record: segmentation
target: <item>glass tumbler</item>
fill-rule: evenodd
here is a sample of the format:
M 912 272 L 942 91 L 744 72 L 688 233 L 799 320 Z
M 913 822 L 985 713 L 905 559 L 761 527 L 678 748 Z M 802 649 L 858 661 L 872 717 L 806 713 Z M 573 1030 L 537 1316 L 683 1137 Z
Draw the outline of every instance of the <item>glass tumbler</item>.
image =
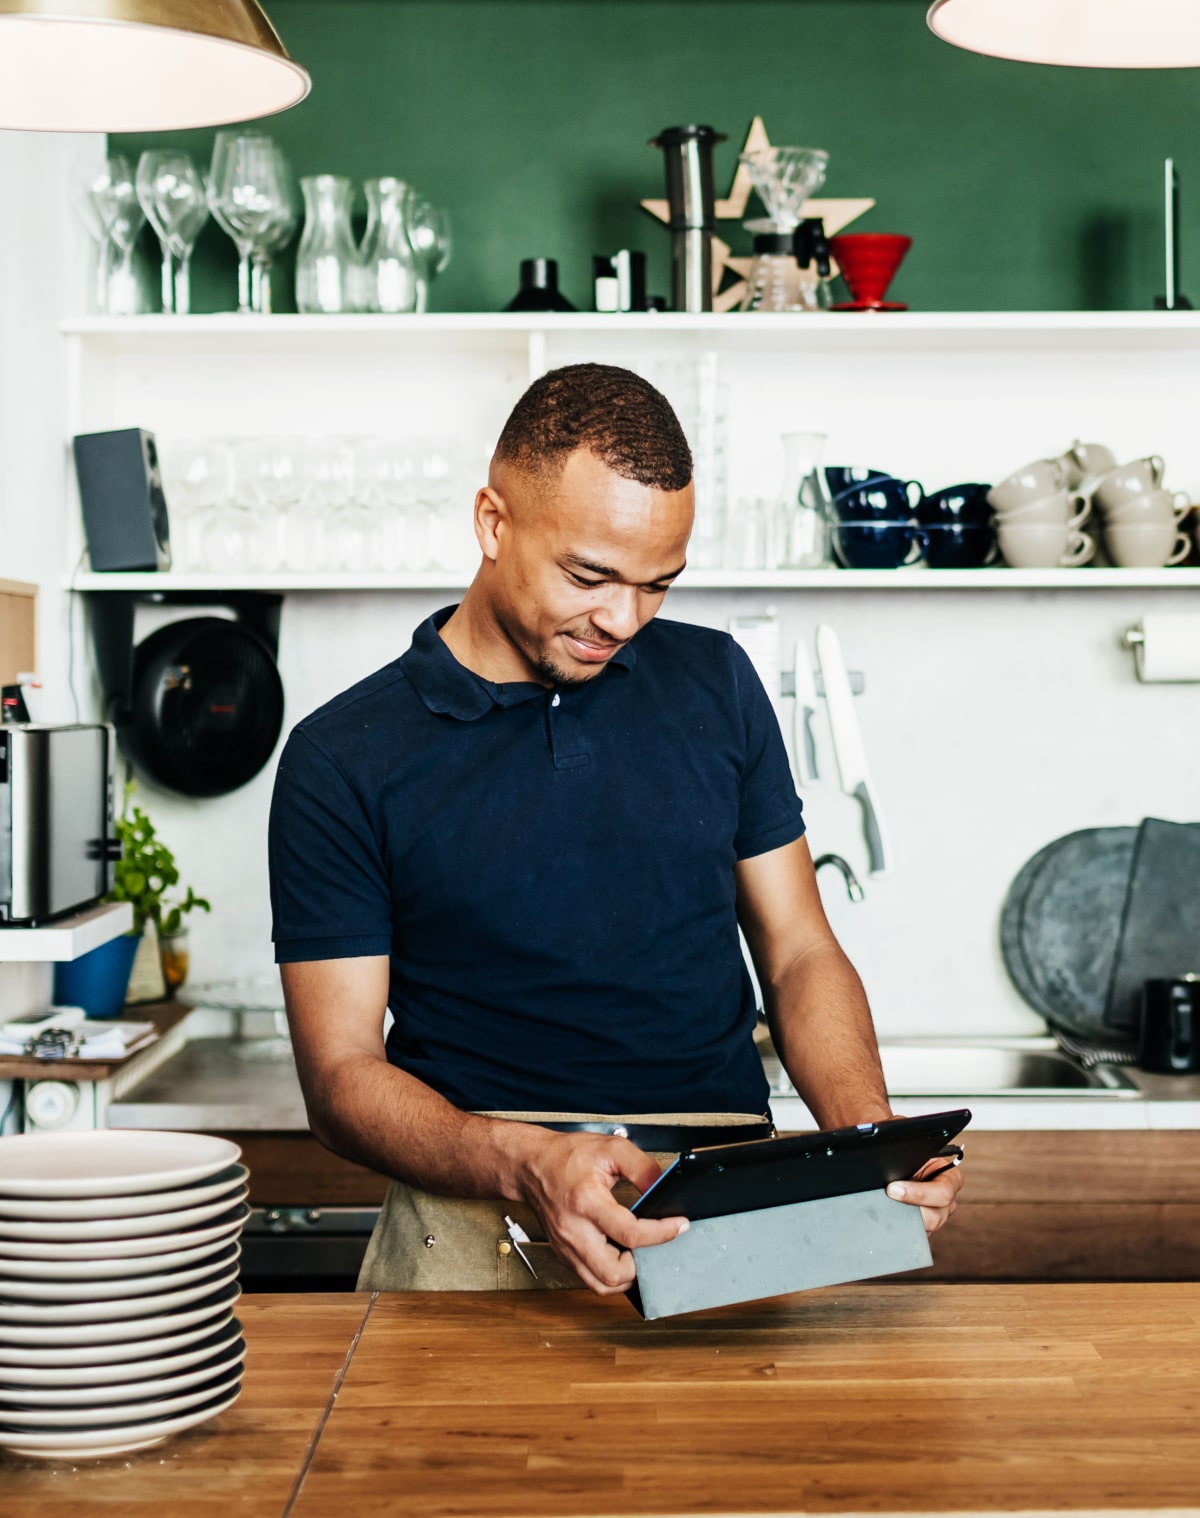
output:
M 405 313 L 417 310 L 418 267 L 410 236 L 410 208 L 413 202 L 413 193 L 407 183 L 394 177 L 367 180 L 363 186 L 368 205 L 368 223 L 360 251 L 362 303 L 364 310 L 386 313 Z

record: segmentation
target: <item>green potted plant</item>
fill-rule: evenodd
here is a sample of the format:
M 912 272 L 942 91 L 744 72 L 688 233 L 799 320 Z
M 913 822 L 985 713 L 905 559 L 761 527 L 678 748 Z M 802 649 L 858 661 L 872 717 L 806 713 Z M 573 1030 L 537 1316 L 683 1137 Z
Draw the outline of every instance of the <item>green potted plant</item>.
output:
M 130 902 L 134 917 L 133 934 L 143 939 L 142 953 L 150 958 L 149 974 L 142 977 L 151 995 L 160 994 L 158 968 L 166 994 L 175 994 L 187 974 L 187 931 L 183 918 L 194 909 L 210 911 L 210 903 L 188 887 L 182 899 L 168 900 L 168 893 L 179 884 L 180 875 L 172 851 L 163 843 L 147 813 L 131 801 L 136 782 L 130 780 L 125 784 L 122 812 L 113 825 L 123 852 L 114 867 L 114 885 L 106 900 Z M 135 960 L 130 999 L 149 999 L 138 994 L 138 964 Z

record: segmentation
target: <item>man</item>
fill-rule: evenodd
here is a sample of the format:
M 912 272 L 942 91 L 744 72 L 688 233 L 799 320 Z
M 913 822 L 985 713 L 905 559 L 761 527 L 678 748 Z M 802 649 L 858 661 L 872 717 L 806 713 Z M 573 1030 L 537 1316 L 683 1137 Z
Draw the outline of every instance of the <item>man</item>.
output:
M 600 1294 L 626 1289 L 635 1276 L 630 1250 L 676 1238 L 686 1220 L 638 1221 L 620 1200 L 646 1188 L 681 1147 L 769 1135 L 768 1089 L 752 1037 L 757 1008 L 737 940 L 740 922 L 756 963 L 775 1048 L 822 1127 L 890 1117 L 865 993 L 825 921 L 786 756 L 770 702 L 741 650 L 723 633 L 653 619 L 683 565 L 694 513 L 690 450 L 667 400 L 636 374 L 603 365 L 577 365 L 546 374 L 521 398 L 504 428 L 473 518 L 483 561 L 460 605 L 425 622 L 407 653 L 300 723 L 281 757 L 270 826 L 276 950 L 311 1128 L 327 1147 L 394 1177 L 359 1283 L 364 1289 L 584 1284 Z M 961 1178 L 954 1172 L 904 1188 L 932 1231 L 952 1212 Z

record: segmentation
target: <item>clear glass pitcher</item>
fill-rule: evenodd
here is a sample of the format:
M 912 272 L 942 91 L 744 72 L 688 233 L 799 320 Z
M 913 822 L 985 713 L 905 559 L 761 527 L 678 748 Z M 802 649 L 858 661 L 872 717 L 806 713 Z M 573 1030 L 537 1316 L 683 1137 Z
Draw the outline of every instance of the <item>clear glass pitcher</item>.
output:
M 364 189 L 368 205 L 368 221 L 359 255 L 362 271 L 362 309 L 374 312 L 394 313 L 416 311 L 418 295 L 418 269 L 411 239 L 410 217 L 414 196 L 410 186 L 402 180 L 388 177 L 365 181 Z
M 300 179 L 305 205 L 305 223 L 297 255 L 295 283 L 298 309 L 304 313 L 339 314 L 357 309 L 351 293 L 359 258 L 350 223 L 354 189 L 350 179 L 332 175 L 320 175 Z
M 827 438 L 819 433 L 791 433 L 781 437 L 785 458 L 785 474 L 776 499 L 772 531 L 771 560 L 775 566 L 791 569 L 823 568 L 833 565 L 828 499 L 822 485 L 820 470 Z

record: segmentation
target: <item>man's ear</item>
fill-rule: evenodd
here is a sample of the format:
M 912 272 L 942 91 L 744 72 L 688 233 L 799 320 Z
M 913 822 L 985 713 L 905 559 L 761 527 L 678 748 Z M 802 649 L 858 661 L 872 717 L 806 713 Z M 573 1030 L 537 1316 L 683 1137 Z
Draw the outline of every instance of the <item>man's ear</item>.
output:
M 494 562 L 500 551 L 500 537 L 511 520 L 511 514 L 505 499 L 495 487 L 489 484 L 478 491 L 474 508 L 474 530 L 484 557 Z

